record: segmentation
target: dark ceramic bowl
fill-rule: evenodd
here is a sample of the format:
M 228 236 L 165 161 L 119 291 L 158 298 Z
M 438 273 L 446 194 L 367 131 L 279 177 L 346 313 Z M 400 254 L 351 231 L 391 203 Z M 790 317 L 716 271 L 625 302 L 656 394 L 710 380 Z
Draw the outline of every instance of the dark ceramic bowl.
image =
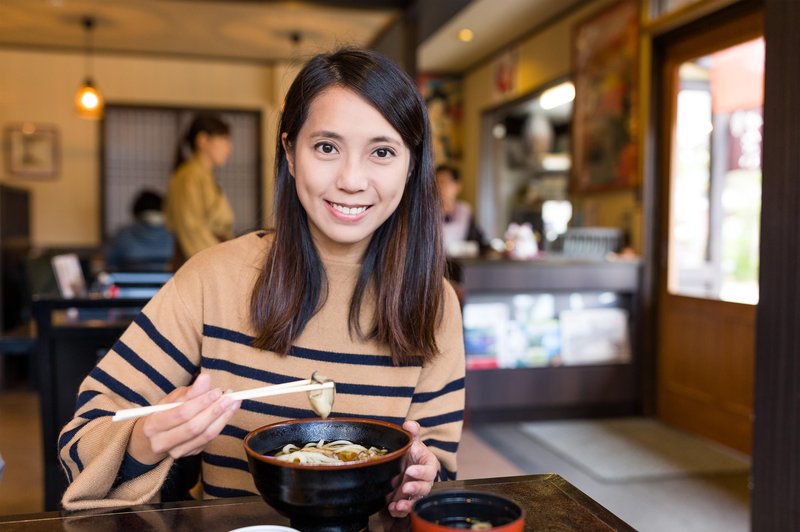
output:
M 402 459 L 411 444 L 411 436 L 399 426 L 384 422 L 357 418 L 330 418 L 285 421 L 262 427 L 251 432 L 244 438 L 244 446 L 248 457 L 249 467 L 257 488 L 266 502 L 291 521 L 291 526 L 304 531 L 358 531 L 367 527 L 369 516 L 387 506 L 386 497 L 392 490 L 391 479 L 401 472 Z M 333 465 L 312 465 L 284 462 L 271 456 L 288 443 L 299 445 L 324 440 L 347 440 L 367 446 L 374 446 L 387 449 L 388 453 L 381 457 L 351 464 Z
M 475 526 L 478 529 L 508 532 L 522 532 L 524 528 L 524 512 L 520 506 L 507 498 L 486 492 L 456 490 L 433 493 L 416 502 L 411 515 L 411 524 L 413 532 L 444 532 L 462 529 L 471 529 Z M 487 528 L 482 528 L 477 523 L 481 523 Z

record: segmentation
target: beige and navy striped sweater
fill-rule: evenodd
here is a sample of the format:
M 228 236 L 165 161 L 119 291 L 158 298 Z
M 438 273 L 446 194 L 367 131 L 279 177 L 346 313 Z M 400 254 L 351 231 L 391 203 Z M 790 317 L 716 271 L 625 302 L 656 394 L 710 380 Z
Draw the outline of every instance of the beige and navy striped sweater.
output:
M 75 417 L 63 429 L 59 438 L 60 460 L 71 483 L 61 502 L 69 510 L 156 502 L 173 460 L 168 458 L 147 472 L 120 483 L 117 477 L 135 420 L 113 423 L 110 418 L 117 409 L 154 404 L 176 387 L 189 385 L 199 372 L 210 373 L 214 388 L 238 390 L 308 378 L 315 369 L 335 381 L 338 388 L 332 416 L 355 416 L 385 420 L 399 424 L 408 419 L 420 422 L 423 440 L 440 459 L 443 478 L 456 478 L 456 453 L 462 429 L 464 402 L 464 350 L 459 306 L 453 288 L 446 284 L 444 317 L 436 335 L 441 354 L 425 366 L 393 366 L 387 346 L 351 338 L 347 321 L 349 302 L 361 265 L 323 259 L 329 283 L 328 297 L 323 307 L 310 321 L 287 358 L 250 347 L 253 332 L 248 311 L 251 291 L 271 241 L 269 236 L 253 233 L 208 249 L 193 257 L 156 295 L 79 387 Z M 202 452 L 202 487 L 206 498 L 257 494 L 248 469 L 241 439 L 252 429 L 284 419 L 315 417 L 304 394 L 287 394 L 274 399 L 246 400 L 218 437 Z M 366 301 L 362 308 L 362 330 L 368 330 L 375 304 Z

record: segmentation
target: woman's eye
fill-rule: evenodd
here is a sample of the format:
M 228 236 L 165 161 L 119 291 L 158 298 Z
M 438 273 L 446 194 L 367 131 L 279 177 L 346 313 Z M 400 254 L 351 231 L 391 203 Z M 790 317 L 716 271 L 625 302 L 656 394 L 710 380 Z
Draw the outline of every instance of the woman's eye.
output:
M 321 142 L 323 143 L 318 143 L 315 147 L 318 151 L 322 153 L 327 155 L 336 153 L 336 149 L 334 145 L 326 142 Z
M 379 158 L 386 158 L 390 157 L 394 155 L 394 153 L 391 149 L 387 148 L 377 148 L 373 153 Z

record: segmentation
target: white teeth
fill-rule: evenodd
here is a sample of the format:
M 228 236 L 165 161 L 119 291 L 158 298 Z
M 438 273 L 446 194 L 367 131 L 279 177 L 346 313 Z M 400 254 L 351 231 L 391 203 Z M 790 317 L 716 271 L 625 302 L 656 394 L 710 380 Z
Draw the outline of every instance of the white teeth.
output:
M 331 203 L 334 209 L 344 214 L 350 215 L 354 215 L 362 213 L 368 208 L 366 207 L 352 207 L 352 208 L 337 204 Z

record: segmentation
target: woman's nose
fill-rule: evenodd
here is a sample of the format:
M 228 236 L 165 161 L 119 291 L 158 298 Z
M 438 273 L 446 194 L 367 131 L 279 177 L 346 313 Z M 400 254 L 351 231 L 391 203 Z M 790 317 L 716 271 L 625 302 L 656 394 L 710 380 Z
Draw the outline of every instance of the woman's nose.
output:
M 349 192 L 357 192 L 366 189 L 368 181 L 365 165 L 357 158 L 350 157 L 346 159 L 340 168 L 337 178 L 337 187 L 342 190 Z

